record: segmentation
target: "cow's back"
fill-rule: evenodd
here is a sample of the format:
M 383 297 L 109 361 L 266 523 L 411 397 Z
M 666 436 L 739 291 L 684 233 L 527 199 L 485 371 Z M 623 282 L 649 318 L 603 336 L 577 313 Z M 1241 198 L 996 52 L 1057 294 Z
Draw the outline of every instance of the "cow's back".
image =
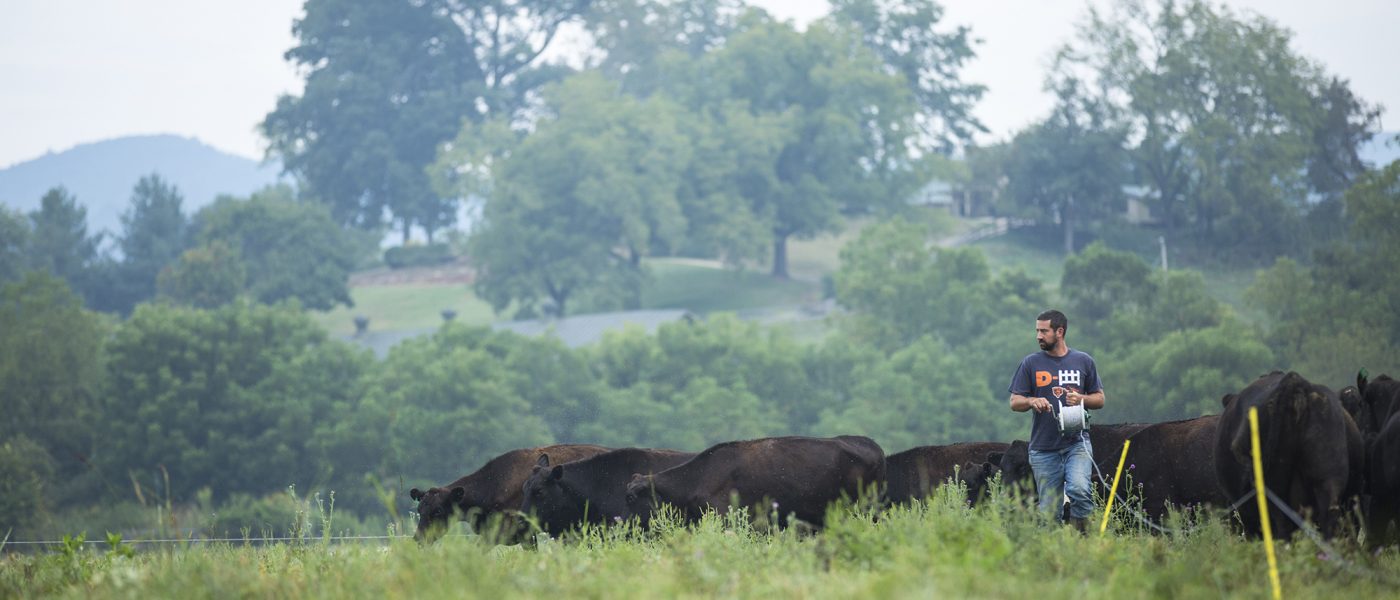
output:
M 957 469 L 966 464 L 981 464 L 988 461 L 988 454 L 1006 451 L 1010 444 L 999 442 L 966 442 L 947 445 L 921 446 L 890 455 L 886 460 L 887 499 L 893 503 L 905 503 L 917 498 L 923 498 L 954 476 Z
M 842 436 L 837 438 L 780 437 L 722 443 L 707 449 L 685 463 L 657 474 L 653 480 L 661 500 L 679 506 L 688 518 L 696 520 L 707 507 L 725 512 L 730 506 L 731 495 L 737 494 L 741 506 L 752 506 L 766 499 L 777 504 L 776 510 L 783 515 L 794 513 L 800 519 L 817 525 L 823 522 L 827 504 L 844 497 L 855 498 L 868 486 L 877 484 L 886 476 L 884 451 L 873 440 L 860 436 Z
M 1140 484 L 1144 509 L 1151 518 L 1159 520 L 1164 516 L 1168 505 L 1178 506 L 1203 505 L 1222 506 L 1224 498 L 1216 481 L 1214 465 L 1214 450 L 1220 415 L 1211 415 L 1192 419 L 1155 424 L 1145 428 L 1131 436 L 1125 474 L 1131 476 L 1131 483 Z
M 493 459 L 475 472 L 449 485 L 464 487 L 472 491 L 468 496 L 477 498 L 474 507 L 493 512 L 519 509 L 523 499 L 523 484 L 529 476 L 541 455 L 547 455 L 552 463 L 566 463 L 610 451 L 607 447 L 583 444 L 559 444 L 553 445 L 518 449 L 507 452 Z M 461 506 L 464 511 L 473 506 Z

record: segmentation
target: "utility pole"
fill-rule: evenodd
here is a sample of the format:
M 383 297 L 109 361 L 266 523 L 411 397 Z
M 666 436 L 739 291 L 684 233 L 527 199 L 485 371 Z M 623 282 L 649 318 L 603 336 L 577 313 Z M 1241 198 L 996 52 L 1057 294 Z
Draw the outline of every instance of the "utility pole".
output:
M 1167 271 L 1168 269 L 1167 249 L 1165 237 L 1159 235 L 1158 240 L 1159 242 L 1161 267 L 1163 271 Z

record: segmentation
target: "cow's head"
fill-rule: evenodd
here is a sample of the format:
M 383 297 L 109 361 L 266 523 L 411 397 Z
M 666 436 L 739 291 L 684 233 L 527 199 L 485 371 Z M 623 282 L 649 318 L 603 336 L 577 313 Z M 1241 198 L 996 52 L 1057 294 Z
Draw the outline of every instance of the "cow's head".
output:
M 1029 460 L 1029 450 L 1028 443 L 1023 440 L 1017 440 L 1012 442 L 1004 452 L 993 452 L 988 454 L 986 462 L 996 466 L 996 470 L 1000 472 L 1003 484 L 1009 489 L 1015 489 L 1024 492 L 1031 492 L 1034 488 L 1034 475 Z
M 540 525 L 547 531 L 557 534 L 567 524 L 583 519 L 583 514 L 575 514 L 577 510 L 562 482 L 565 465 L 551 465 L 548 455 L 542 453 L 523 485 L 523 500 L 521 508 L 522 512 L 540 519 Z
M 974 463 L 966 463 L 960 466 L 958 472 L 958 481 L 966 487 L 967 501 L 969 505 L 975 505 L 985 496 L 989 481 L 998 471 L 998 467 L 989 461 L 980 464 Z
M 652 476 L 634 473 L 625 490 L 625 502 L 629 512 L 628 517 L 637 515 L 643 528 L 648 526 L 650 519 L 656 508 L 656 501 Z
M 465 496 L 465 488 L 455 487 L 448 489 L 434 487 L 425 492 L 413 487 L 409 493 L 412 500 L 418 502 L 417 510 L 419 518 L 415 539 L 420 542 L 433 542 L 443 535 L 450 526 L 454 514 L 460 510 L 460 504 Z

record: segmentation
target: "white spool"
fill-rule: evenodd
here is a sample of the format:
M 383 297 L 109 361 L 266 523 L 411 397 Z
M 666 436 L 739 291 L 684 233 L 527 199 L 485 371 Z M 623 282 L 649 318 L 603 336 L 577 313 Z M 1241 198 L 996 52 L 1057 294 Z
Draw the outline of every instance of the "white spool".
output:
M 1065 434 L 1076 434 L 1088 428 L 1088 414 L 1082 404 L 1072 406 L 1062 406 L 1057 415 L 1057 421 L 1062 435 Z

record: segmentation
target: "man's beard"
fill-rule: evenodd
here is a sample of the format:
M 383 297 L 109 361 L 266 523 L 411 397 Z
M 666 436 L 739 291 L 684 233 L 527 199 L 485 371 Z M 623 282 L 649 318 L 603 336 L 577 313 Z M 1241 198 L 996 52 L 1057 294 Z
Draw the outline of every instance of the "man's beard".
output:
M 1043 340 L 1038 340 L 1039 345 L 1043 351 L 1048 351 L 1055 347 L 1057 341 Z

